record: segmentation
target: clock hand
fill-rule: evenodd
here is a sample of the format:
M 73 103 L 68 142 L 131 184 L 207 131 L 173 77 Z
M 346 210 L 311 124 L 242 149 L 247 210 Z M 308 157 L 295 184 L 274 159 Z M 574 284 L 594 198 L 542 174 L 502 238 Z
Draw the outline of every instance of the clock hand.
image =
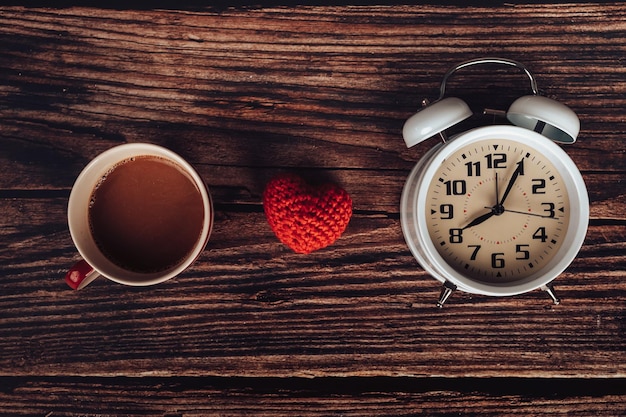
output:
M 491 211 L 476 218 L 464 227 L 461 229 L 463 230 L 480 224 L 484 222 L 496 214 L 496 211 L 492 209 L 494 208 L 489 208 Z
M 549 215 L 543 215 L 530 212 L 517 211 L 515 210 L 506 209 L 502 212 L 508 212 L 518 214 L 533 216 L 544 218 L 547 218 L 558 219 L 557 217 L 553 217 Z M 492 209 L 494 208 L 485 206 L 484 208 L 494 210 Z
M 510 192 L 515 182 L 520 174 L 523 173 L 524 165 L 523 167 L 524 158 L 523 158 L 517 163 L 517 167 L 516 169 L 513 173 L 511 177 L 503 195 L 502 198 L 498 204 L 498 205 L 502 206 L 503 205 L 505 200 Z
M 544 218 L 558 219 L 557 217 L 553 217 L 549 215 L 543 215 L 529 212 L 525 212 L 513 210 L 506 209 L 505 211 L 508 212 L 519 214 L 534 216 Z
M 480 224 L 484 222 L 495 215 L 500 215 L 504 212 L 504 208 L 502 206 L 499 202 L 499 193 L 498 178 L 498 174 L 496 171 L 495 177 L 496 199 L 496 204 L 492 207 L 483 207 L 491 211 L 482 215 L 476 218 L 464 227 L 461 229 L 463 230 Z
M 496 196 L 495 206 L 498 206 L 500 203 L 499 192 L 498 177 L 498 173 L 496 170 L 495 177 Z
M 498 173 L 496 172 L 495 182 L 496 190 L 496 204 L 492 207 L 484 207 L 490 209 L 490 212 L 489 212 L 477 217 L 468 224 L 461 229 L 463 230 L 478 225 L 486 221 L 495 215 L 500 215 L 506 211 L 522 214 L 526 214 L 543 217 L 545 216 L 532 213 L 526 213 L 510 210 L 505 210 L 503 205 L 519 175 L 523 173 L 524 167 L 523 165 L 524 157 L 517 163 L 517 167 L 513 173 L 506 188 L 501 200 L 499 198 Z

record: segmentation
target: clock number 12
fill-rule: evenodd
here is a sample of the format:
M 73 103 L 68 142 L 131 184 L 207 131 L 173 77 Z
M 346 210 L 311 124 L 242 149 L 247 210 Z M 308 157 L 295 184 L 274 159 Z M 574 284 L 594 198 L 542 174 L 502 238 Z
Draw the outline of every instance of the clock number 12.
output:
M 488 169 L 496 168 L 497 169 L 506 168 L 507 154 L 501 153 L 497 153 L 493 154 L 489 154 L 485 155 Z M 481 165 L 480 161 L 476 162 L 471 161 L 464 164 L 467 169 L 467 177 L 476 176 L 481 176 Z

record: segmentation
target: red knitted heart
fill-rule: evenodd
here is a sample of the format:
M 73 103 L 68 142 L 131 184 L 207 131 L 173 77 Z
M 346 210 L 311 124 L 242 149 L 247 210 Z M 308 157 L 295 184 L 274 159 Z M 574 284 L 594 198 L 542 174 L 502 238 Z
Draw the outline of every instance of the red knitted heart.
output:
M 263 195 L 263 203 L 266 216 L 271 227 L 278 239 L 296 252 L 306 254 L 334 243 L 344 232 L 350 220 L 352 213 L 352 200 L 346 191 L 334 184 L 328 183 L 317 186 L 310 185 L 297 175 L 291 174 L 284 174 L 273 178 L 267 185 Z

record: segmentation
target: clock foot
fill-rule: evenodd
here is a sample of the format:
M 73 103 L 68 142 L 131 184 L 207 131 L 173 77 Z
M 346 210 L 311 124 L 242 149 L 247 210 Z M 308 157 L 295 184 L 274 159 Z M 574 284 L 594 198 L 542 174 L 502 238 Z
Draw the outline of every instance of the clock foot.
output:
M 446 281 L 443 285 L 441 292 L 441 293 L 437 302 L 437 307 L 442 308 L 445 303 L 452 293 L 454 291 L 458 288 L 453 284 L 448 281 Z
M 552 300 L 555 305 L 556 305 L 560 304 L 561 300 L 557 297 L 556 293 L 555 293 L 553 285 L 550 283 L 541 287 L 541 289 L 547 293 Z

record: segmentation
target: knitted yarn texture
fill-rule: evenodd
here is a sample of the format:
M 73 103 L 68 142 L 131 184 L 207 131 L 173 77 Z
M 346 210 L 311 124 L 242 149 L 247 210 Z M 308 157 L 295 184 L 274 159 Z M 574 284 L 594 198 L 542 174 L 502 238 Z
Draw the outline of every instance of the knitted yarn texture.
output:
M 266 217 L 271 228 L 279 240 L 297 253 L 307 254 L 332 244 L 343 234 L 350 220 L 352 213 L 352 200 L 346 191 L 337 185 L 330 183 L 313 186 L 295 174 L 284 174 L 273 178 L 267 185 L 263 194 L 263 204 Z

